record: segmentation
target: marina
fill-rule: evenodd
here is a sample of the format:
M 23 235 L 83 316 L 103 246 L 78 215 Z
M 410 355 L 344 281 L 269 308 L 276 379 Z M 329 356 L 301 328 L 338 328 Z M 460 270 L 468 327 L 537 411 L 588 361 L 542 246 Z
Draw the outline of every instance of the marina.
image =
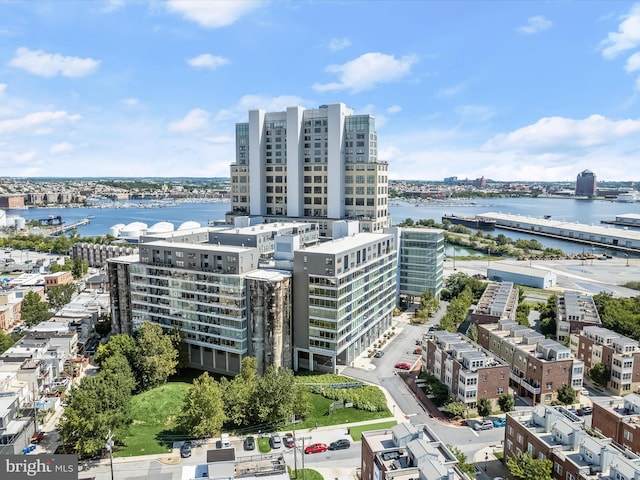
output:
M 452 224 L 457 225 L 462 225 L 469 228 L 484 230 L 491 230 L 495 229 L 496 225 L 496 221 L 491 219 L 484 218 L 479 216 L 472 216 L 444 215 L 442 218 L 442 222 L 448 221 Z

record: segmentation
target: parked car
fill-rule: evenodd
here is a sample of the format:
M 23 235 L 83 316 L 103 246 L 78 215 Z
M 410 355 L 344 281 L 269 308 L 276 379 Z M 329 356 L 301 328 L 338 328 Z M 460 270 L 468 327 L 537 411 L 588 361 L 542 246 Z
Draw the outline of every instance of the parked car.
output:
M 380 358 L 385 355 L 383 350 L 377 350 L 374 355 L 375 358 Z
M 191 441 L 185 441 L 180 448 L 180 452 L 181 458 L 186 458 L 191 456 L 192 445 Z
M 331 450 L 335 450 L 346 449 L 350 448 L 350 441 L 347 439 L 340 439 L 338 440 L 330 443 L 328 449 Z
M 294 447 L 295 445 L 295 440 L 292 433 L 286 433 L 284 436 L 284 443 L 285 447 L 290 448 Z
M 506 418 L 497 418 L 499 419 L 494 419 L 493 422 L 494 427 L 505 427 L 506 425 Z
M 580 392 L 583 395 L 588 396 L 590 393 L 587 389 L 583 387 Z
M 411 365 L 409 363 L 403 362 L 399 362 L 401 363 L 396 363 L 395 366 L 396 369 L 405 370 L 409 370 L 411 369 Z
M 417 347 L 414 351 L 413 353 L 416 354 L 421 354 L 422 352 L 422 347 Z
M 474 430 L 478 431 L 483 430 L 493 429 L 495 427 L 494 426 L 493 422 L 489 420 L 484 420 L 486 421 L 478 421 L 478 422 L 474 424 Z
M 319 453 L 326 452 L 327 450 L 327 445 L 322 443 L 317 443 L 309 445 L 305 449 L 305 454 Z
M 253 436 L 249 436 L 247 437 L 246 437 L 243 443 L 243 447 L 245 451 L 251 451 L 255 449 L 255 439 Z
M 584 406 L 577 410 L 577 414 L 578 416 L 591 415 L 593 412 L 593 408 L 590 406 Z
M 277 433 L 272 433 L 270 437 L 270 444 L 272 449 L 277 449 L 281 448 L 282 444 L 281 436 Z
M 31 443 L 34 444 L 40 443 L 44 437 L 44 433 L 39 431 L 38 430 L 31 438 Z

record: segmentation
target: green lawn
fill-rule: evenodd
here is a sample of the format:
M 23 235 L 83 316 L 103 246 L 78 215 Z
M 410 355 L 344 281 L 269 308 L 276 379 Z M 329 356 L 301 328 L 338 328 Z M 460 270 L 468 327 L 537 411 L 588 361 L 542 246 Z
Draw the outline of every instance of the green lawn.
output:
M 362 433 L 366 431 L 379 430 L 391 428 L 398 423 L 395 421 L 388 421 L 386 422 L 372 423 L 372 424 L 356 426 L 349 428 L 350 434 L 354 441 L 361 441 Z
M 181 408 L 190 384 L 182 382 L 172 382 L 134 396 L 132 400 L 132 415 L 133 421 L 130 427 L 130 435 L 124 439 L 125 445 L 116 449 L 113 455 L 121 457 L 165 453 L 171 452 L 171 443 L 176 439 L 172 432 L 175 425 L 175 418 Z
M 299 469 L 296 471 L 289 468 L 289 474 L 291 479 L 295 479 L 316 480 L 323 480 L 323 476 L 315 470 L 309 469 Z
M 333 401 L 318 394 L 312 394 L 312 408 L 308 415 L 306 420 L 296 425 L 296 428 L 308 428 L 345 424 L 391 417 L 392 413 L 387 409 L 381 412 L 369 412 L 352 408 L 347 408 L 335 410 L 329 414 L 329 406 Z

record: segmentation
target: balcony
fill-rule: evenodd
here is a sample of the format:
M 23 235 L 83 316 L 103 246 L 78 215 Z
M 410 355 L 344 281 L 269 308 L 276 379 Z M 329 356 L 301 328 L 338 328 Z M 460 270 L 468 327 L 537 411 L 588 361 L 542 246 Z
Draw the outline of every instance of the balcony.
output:
M 523 380 L 522 378 L 520 383 L 524 389 L 525 388 L 528 391 L 534 394 L 540 394 L 541 392 L 541 388 L 539 387 L 535 387 L 529 383 L 524 379 Z

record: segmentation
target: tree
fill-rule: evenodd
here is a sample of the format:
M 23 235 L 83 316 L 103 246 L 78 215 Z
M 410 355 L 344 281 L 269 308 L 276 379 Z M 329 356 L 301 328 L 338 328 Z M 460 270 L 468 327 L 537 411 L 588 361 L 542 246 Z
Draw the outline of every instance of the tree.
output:
M 553 462 L 547 459 L 534 459 L 530 453 L 526 452 L 518 457 L 509 456 L 506 465 L 512 476 L 519 480 L 552 480 L 551 474 L 552 470 Z
M 127 390 L 125 378 L 119 374 L 101 374 L 95 377 L 88 376 L 83 378 L 79 386 L 73 387 L 67 398 L 64 413 L 58 427 L 63 443 L 71 445 L 77 453 L 91 455 L 101 452 L 105 446 L 105 439 L 110 431 L 116 441 L 124 439 L 130 420 L 130 407 L 131 391 Z
M 186 397 L 180 414 L 177 419 L 177 423 L 179 427 L 190 435 L 200 438 L 207 437 L 211 437 L 220 432 L 223 424 L 225 420 L 224 405 L 221 389 L 219 383 L 205 372 L 200 377 L 196 378 Z
M 258 382 L 257 369 L 257 362 L 255 358 L 251 357 L 245 357 L 242 362 L 240 374 L 230 381 L 223 379 L 222 384 L 222 389 L 224 400 L 226 417 L 236 426 L 247 426 L 254 422 L 255 416 L 255 404 L 254 399 L 257 395 Z
M 95 357 L 95 360 L 98 365 L 102 365 L 106 359 L 114 355 L 121 355 L 126 358 L 130 366 L 133 365 L 133 361 L 136 353 L 136 342 L 134 338 L 125 334 L 118 334 L 110 337 L 109 341 L 105 344 L 100 345 L 97 350 Z
M 515 401 L 513 395 L 507 393 L 503 393 L 498 399 L 498 403 L 502 411 L 506 413 L 506 412 L 513 411 L 515 406 Z
M 115 381 L 117 384 L 119 389 L 131 393 L 135 390 L 136 384 L 135 376 L 134 375 L 129 362 L 123 355 L 118 353 L 110 356 L 102 362 L 101 367 L 100 374 L 107 376 L 110 375 L 116 377 Z
M 467 474 L 472 478 L 475 476 L 476 467 L 474 463 L 467 463 L 467 457 L 459 448 L 454 446 L 450 444 L 446 444 L 447 447 L 456 458 L 458 461 L 458 466 L 463 472 Z
M 177 357 L 178 362 L 176 367 L 178 371 L 185 368 L 189 368 L 189 361 L 188 344 L 184 341 L 185 337 L 184 332 L 177 326 L 169 332 L 173 347 L 176 351 L 178 356 Z
M 170 375 L 174 374 L 177 363 L 178 352 L 173 347 L 170 335 L 165 335 L 161 326 L 149 322 L 145 322 L 140 325 L 134 336 L 136 343 L 136 350 L 132 365 L 140 391 L 144 391 L 165 383 Z
M 483 417 L 483 419 L 491 414 L 492 410 L 492 406 L 491 402 L 488 398 L 484 397 L 483 397 L 478 400 L 477 405 L 477 410 L 479 415 Z
M 4 332 L 0 332 L 0 355 L 10 348 L 15 342 L 12 337 Z
M 33 326 L 49 319 L 51 316 L 48 303 L 43 301 L 38 293 L 31 291 L 24 296 L 22 304 L 21 314 L 22 318 L 28 326 Z
M 78 257 L 73 259 L 71 270 L 74 279 L 79 279 L 88 272 L 88 262 Z
M 71 283 L 55 286 L 50 287 L 47 292 L 47 297 L 50 307 L 55 311 L 59 311 L 63 307 L 69 303 L 70 303 L 74 293 L 76 292 L 76 288 L 74 284 Z
M 451 401 L 441 409 L 449 416 L 453 418 L 462 418 L 466 415 L 467 407 L 465 403 L 461 401 Z
M 475 342 L 477 342 L 478 336 L 478 329 L 476 324 L 472 323 L 469 328 L 467 332 L 467 337 L 471 340 Z
M 589 371 L 589 376 L 594 382 L 603 387 L 607 387 L 606 386 L 610 378 L 611 371 L 602 363 L 598 363 L 593 365 Z
M 292 394 L 299 386 L 295 381 L 293 373 L 291 370 L 281 367 L 272 366 L 268 367 L 264 375 L 258 381 L 257 391 L 260 393 L 254 400 L 256 407 L 256 412 L 257 420 L 261 423 L 274 423 L 289 419 L 293 416 L 295 409 L 294 403 L 296 395 Z
M 524 326 L 529 327 L 530 325 L 528 318 L 530 311 L 530 304 L 523 302 L 518 304 L 516 312 L 516 319 L 515 319 L 517 323 Z
M 571 386 L 567 384 L 563 384 L 562 386 L 558 388 L 557 393 L 557 397 L 560 402 L 565 405 L 572 404 L 576 402 L 577 394 L 575 390 Z

